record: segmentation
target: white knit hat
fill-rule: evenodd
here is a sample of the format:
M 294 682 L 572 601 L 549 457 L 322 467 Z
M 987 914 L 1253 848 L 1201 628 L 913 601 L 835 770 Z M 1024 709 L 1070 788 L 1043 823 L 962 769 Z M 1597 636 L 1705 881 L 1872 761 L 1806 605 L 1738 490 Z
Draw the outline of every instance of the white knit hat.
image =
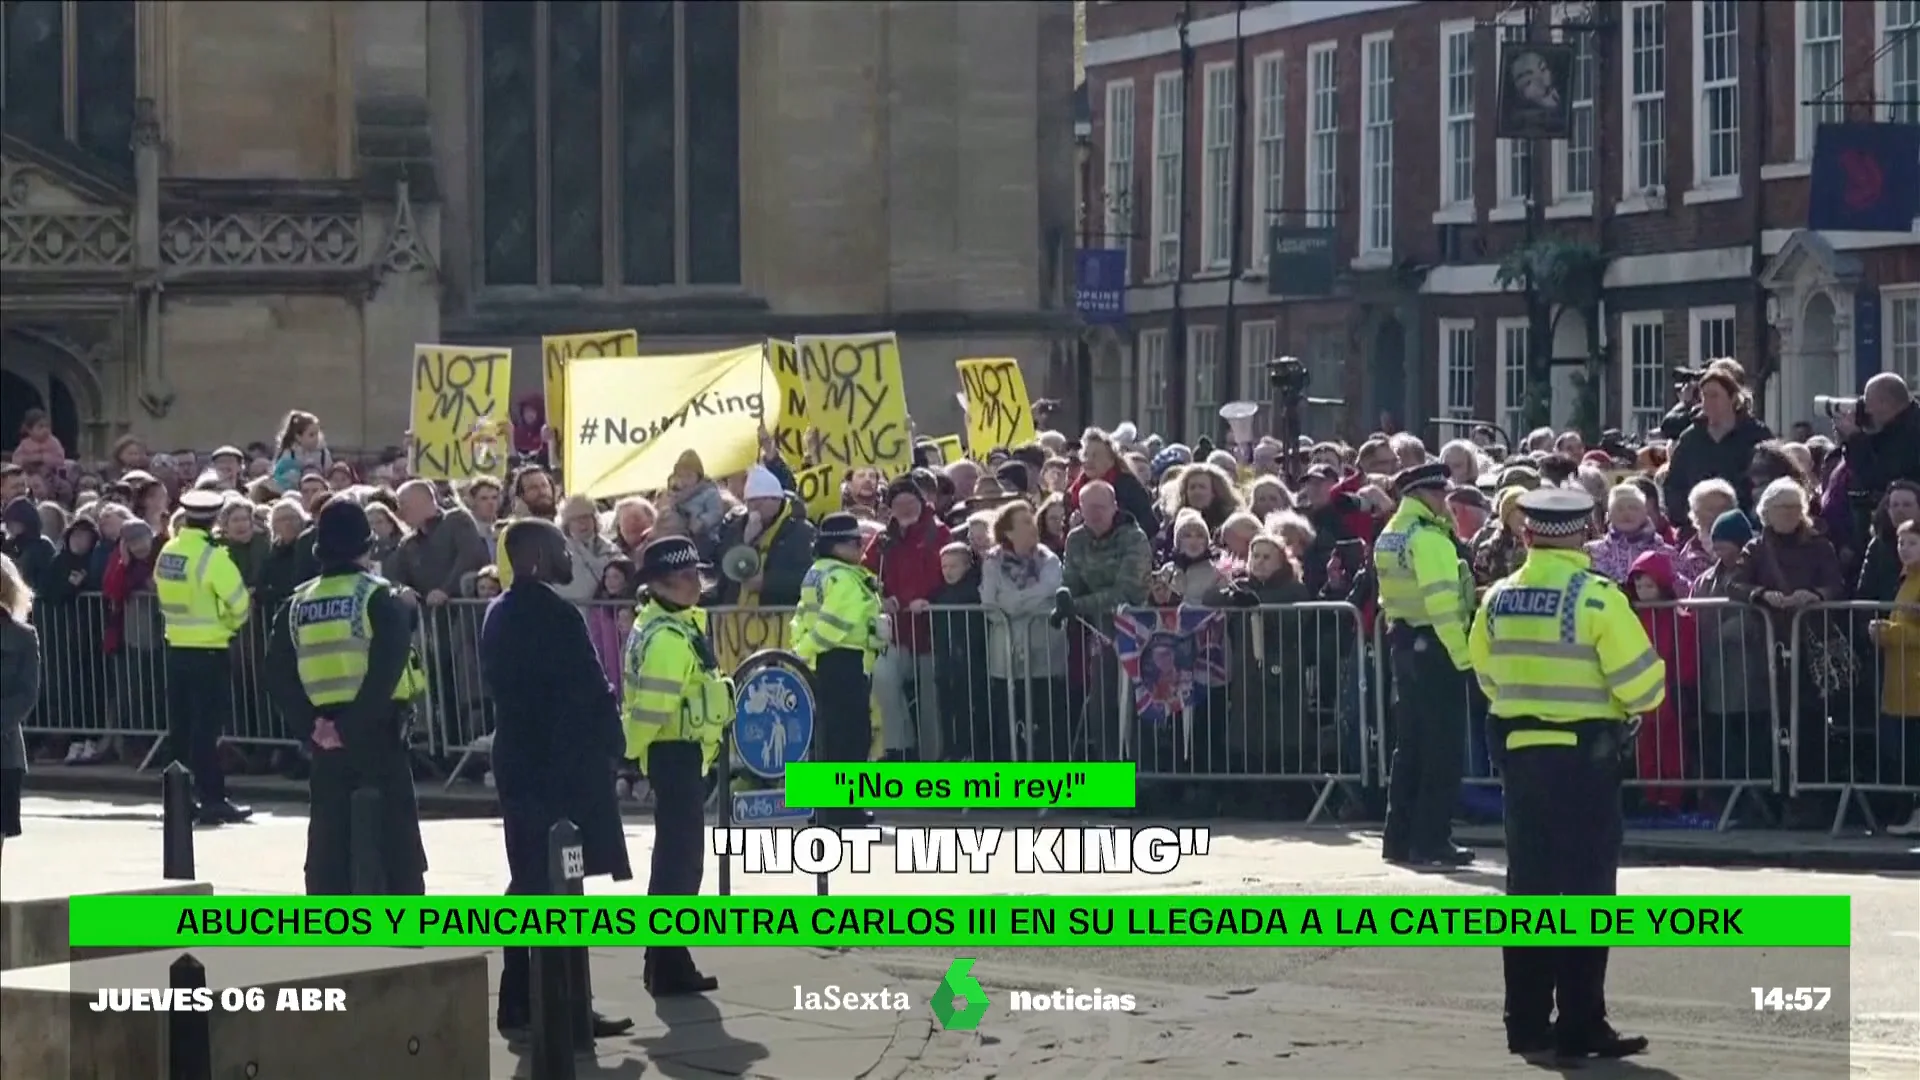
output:
M 777 477 L 765 465 L 755 464 L 748 469 L 742 497 L 746 500 L 783 498 L 785 492 Z

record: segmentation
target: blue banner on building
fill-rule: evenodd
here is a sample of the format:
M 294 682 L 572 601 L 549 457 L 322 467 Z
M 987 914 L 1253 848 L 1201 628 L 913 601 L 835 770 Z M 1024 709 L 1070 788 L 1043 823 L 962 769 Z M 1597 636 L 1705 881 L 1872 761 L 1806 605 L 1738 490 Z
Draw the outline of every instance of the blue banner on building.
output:
M 1885 123 L 1837 123 L 1818 126 L 1811 168 L 1808 228 L 1824 231 L 1910 232 L 1920 213 L 1920 125 Z
M 1877 286 L 1865 285 L 1856 290 L 1854 313 L 1854 352 L 1856 384 L 1862 392 L 1867 380 L 1881 373 L 1884 365 L 1881 336 L 1882 311 L 1880 294 Z
M 1084 321 L 1090 324 L 1119 324 L 1125 322 L 1126 253 L 1125 249 L 1079 249 L 1076 253 L 1076 306 Z

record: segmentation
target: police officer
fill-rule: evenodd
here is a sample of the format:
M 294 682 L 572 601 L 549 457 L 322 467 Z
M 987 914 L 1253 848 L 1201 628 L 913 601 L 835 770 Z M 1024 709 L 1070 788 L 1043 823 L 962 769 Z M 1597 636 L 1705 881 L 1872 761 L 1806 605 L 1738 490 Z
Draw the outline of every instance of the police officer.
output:
M 655 837 L 648 895 L 691 896 L 700 893 L 704 863 L 706 774 L 717 760 L 725 727 L 733 713 L 733 686 L 718 667 L 717 656 L 707 634 L 705 613 L 697 607 L 702 589 L 696 546 L 684 537 L 652 540 L 643 550 L 637 572 L 646 600 L 638 613 L 625 652 L 623 713 L 628 757 L 642 762 L 654 796 Z M 655 997 L 708 993 L 718 988 L 718 980 L 699 971 L 685 946 L 657 946 L 646 949 L 642 981 Z
M 1490 699 L 1489 743 L 1503 778 L 1509 895 L 1614 896 L 1622 837 L 1621 776 L 1630 717 L 1656 710 L 1666 697 L 1665 669 L 1641 623 L 1614 582 L 1592 571 L 1584 546 L 1595 502 L 1584 491 L 1543 489 L 1520 496 L 1530 549 L 1521 569 L 1491 586 L 1469 637 L 1474 674 Z M 1563 1057 L 1624 1057 L 1646 1049 L 1647 1039 L 1618 1034 L 1607 1021 L 1604 986 L 1609 952 L 1603 948 L 1504 948 L 1505 1026 L 1511 1052 L 1528 1055 L 1556 1052 Z
M 1468 718 L 1469 690 L 1466 620 L 1472 612 L 1472 577 L 1456 550 L 1452 519 L 1445 502 L 1449 472 L 1442 463 L 1432 463 L 1400 471 L 1393 480 L 1401 502 L 1375 543 L 1373 557 L 1381 610 L 1388 623 L 1388 646 L 1397 705 L 1393 726 L 1394 743 L 1383 844 L 1385 860 L 1433 866 L 1460 866 L 1472 862 L 1473 852 L 1452 843 L 1451 822 L 1459 791 Z
M 800 601 L 790 623 L 789 638 L 793 652 L 814 669 L 820 728 L 819 761 L 867 762 L 871 745 L 871 671 L 886 640 L 879 585 L 874 575 L 861 564 L 861 533 L 858 519 L 847 513 L 826 514 L 816 531 L 815 561 L 803 580 Z M 821 825 L 864 825 L 872 822 L 871 812 L 822 809 L 815 816 Z
M 293 735 L 312 746 L 306 883 L 309 895 L 350 895 L 367 891 L 396 895 L 423 895 L 426 864 L 408 752 L 414 700 L 426 690 L 412 642 L 418 614 L 411 599 L 365 567 L 372 540 L 367 514 L 356 501 L 335 498 L 322 510 L 315 527 L 315 552 L 321 574 L 298 587 L 274 619 L 269 638 L 266 671 L 269 694 Z M 352 796 L 363 788 L 379 795 L 375 862 L 380 868 L 380 881 L 355 881 L 352 841 Z
M 216 825 L 246 820 L 252 811 L 228 801 L 217 745 L 233 712 L 229 644 L 250 616 L 251 600 L 241 574 L 226 549 L 214 541 L 210 533 L 226 500 L 221 493 L 191 489 L 179 497 L 185 523 L 159 552 L 153 578 L 164 624 L 169 747 L 173 761 L 184 762 L 193 771 L 198 805 L 196 819 L 202 824 Z

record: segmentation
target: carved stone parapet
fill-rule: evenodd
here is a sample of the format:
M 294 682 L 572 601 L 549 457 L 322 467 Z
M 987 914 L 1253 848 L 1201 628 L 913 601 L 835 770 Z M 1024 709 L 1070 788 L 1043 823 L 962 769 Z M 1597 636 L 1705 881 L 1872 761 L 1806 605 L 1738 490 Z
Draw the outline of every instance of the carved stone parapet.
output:
M 0 268 L 9 271 L 40 270 L 123 270 L 133 266 L 133 238 L 131 214 L 122 210 L 98 209 L 63 213 L 11 211 L 0 214 Z
M 40 270 L 56 273 L 83 271 L 123 271 L 132 265 L 134 226 L 132 209 L 106 185 L 86 183 L 58 174 L 57 167 L 15 151 L 23 149 L 10 141 L 6 155 L 0 157 L 0 268 L 9 271 Z
M 212 215 L 198 214 L 167 217 L 162 223 L 160 242 L 162 264 L 172 269 L 333 270 L 358 268 L 364 264 L 361 223 L 358 217 L 341 214 L 286 214 L 266 212 L 244 212 Z

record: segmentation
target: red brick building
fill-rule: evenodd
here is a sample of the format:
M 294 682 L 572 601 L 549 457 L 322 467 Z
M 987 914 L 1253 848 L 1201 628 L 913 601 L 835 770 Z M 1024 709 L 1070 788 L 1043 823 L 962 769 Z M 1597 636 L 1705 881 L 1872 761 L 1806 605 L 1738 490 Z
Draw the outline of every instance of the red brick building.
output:
M 1603 425 L 1640 430 L 1669 405 L 1671 368 L 1730 353 L 1752 369 L 1773 370 L 1765 411 L 1775 427 L 1811 417 L 1810 395 L 1846 391 L 1877 370 L 1896 370 L 1920 386 L 1920 220 L 1909 234 L 1804 232 L 1813 126 L 1872 100 L 1875 116 L 1920 121 L 1920 1 L 1812 0 L 1762 4 L 1723 0 L 1660 0 L 1536 5 L 1532 34 L 1574 44 L 1572 138 L 1533 144 L 1550 160 L 1529 170 L 1526 145 L 1494 137 L 1498 34 L 1526 35 L 1526 4 L 1333 0 L 1304 3 L 1131 1 L 1087 6 L 1085 62 L 1092 138 L 1083 242 L 1129 248 L 1128 324 L 1095 346 L 1088 397 L 1095 419 L 1131 418 L 1190 439 L 1217 430 L 1220 403 L 1267 397 L 1264 362 L 1281 353 L 1308 361 L 1312 394 L 1344 397 L 1347 407 L 1308 410 L 1310 433 L 1365 433 L 1389 414 L 1399 426 L 1433 437 L 1436 416 L 1496 418 L 1516 426 L 1525 385 L 1526 311 L 1523 295 L 1498 283 L 1500 262 L 1524 244 L 1528 177 L 1542 183 L 1538 238 L 1592 246 L 1607 259 L 1598 303 L 1553 311 L 1553 420 L 1572 424 L 1591 355 L 1600 380 L 1592 402 Z M 1326 296 L 1269 296 L 1265 267 L 1267 223 L 1332 227 L 1336 277 Z

